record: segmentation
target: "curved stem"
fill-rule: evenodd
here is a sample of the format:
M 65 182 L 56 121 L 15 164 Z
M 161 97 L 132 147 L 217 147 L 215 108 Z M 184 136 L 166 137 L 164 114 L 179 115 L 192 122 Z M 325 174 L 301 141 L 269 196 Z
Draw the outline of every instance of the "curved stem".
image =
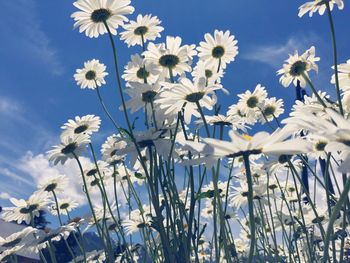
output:
M 329 1 L 325 1 L 327 12 L 328 17 L 331 31 L 332 40 L 333 52 L 334 66 L 335 80 L 336 86 L 337 96 L 339 107 L 340 112 L 343 116 L 344 114 L 344 112 L 341 99 L 339 81 L 338 70 L 337 53 L 337 49 L 335 33 L 335 29 L 331 12 L 330 8 Z
M 100 92 L 98 86 L 96 89 L 99 100 L 102 107 L 104 111 L 110 120 L 118 131 L 120 131 L 120 127 L 118 127 L 117 123 L 115 121 L 108 110 L 103 100 Z
M 302 75 L 305 80 L 309 85 L 312 90 L 312 91 L 315 95 L 318 100 L 323 107 L 327 108 L 327 106 L 320 96 L 319 95 L 315 88 L 313 84 L 307 75 L 303 72 Z

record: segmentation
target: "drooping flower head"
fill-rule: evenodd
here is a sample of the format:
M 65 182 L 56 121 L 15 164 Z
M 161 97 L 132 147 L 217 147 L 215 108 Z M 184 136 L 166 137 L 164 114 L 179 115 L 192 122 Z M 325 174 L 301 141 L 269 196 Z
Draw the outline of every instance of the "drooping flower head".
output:
M 40 191 L 36 191 L 26 200 L 22 199 L 10 198 L 10 202 L 16 206 L 12 207 L 5 207 L 2 216 L 4 220 L 9 222 L 16 221 L 19 225 L 23 222 L 30 225 L 31 219 L 40 216 L 40 210 L 46 210 L 49 202 L 47 192 Z
M 55 165 L 59 163 L 64 164 L 68 159 L 75 158 L 75 156 L 79 156 L 85 149 L 87 144 L 91 142 L 87 134 L 76 134 L 69 136 L 65 136 L 61 138 L 61 143 L 58 145 L 52 147 L 55 148 L 47 152 L 50 161 L 53 161 Z
M 199 53 L 198 55 L 201 60 L 206 61 L 214 65 L 218 68 L 223 67 L 221 68 L 225 69 L 227 64 L 228 64 L 234 60 L 238 53 L 237 41 L 233 35 L 230 35 L 230 31 L 228 29 L 226 32 L 215 30 L 214 36 L 208 33 L 204 35 L 205 41 L 200 42 L 200 46 L 197 49 Z
M 108 32 L 106 27 L 104 23 L 107 25 L 110 31 L 114 35 L 118 34 L 117 33 L 116 29 L 123 24 L 129 20 L 125 15 L 132 14 L 134 11 L 134 7 L 130 6 L 131 0 L 117 0 L 119 1 L 111 0 L 78 0 L 72 4 L 80 10 L 75 12 L 70 16 L 75 20 L 74 28 L 79 27 L 79 32 L 85 32 L 86 36 L 91 38 L 95 38 Z
M 304 4 L 299 7 L 299 11 L 298 16 L 301 17 L 305 15 L 305 14 L 309 12 L 309 16 L 312 17 L 314 13 L 318 12 L 320 14 L 318 15 L 323 15 L 327 9 L 326 2 L 328 2 L 331 11 L 332 11 L 334 7 L 334 5 L 337 5 L 340 11 L 341 10 L 345 7 L 344 6 L 343 0 L 313 0 L 315 1 L 308 2 Z
M 161 21 L 155 16 L 147 15 L 143 16 L 139 14 L 136 19 L 136 21 L 130 21 L 130 23 L 123 26 L 126 31 L 121 33 L 121 39 L 125 41 L 128 46 L 143 45 L 148 41 L 154 41 L 156 38 L 161 36 L 160 33 L 165 29 L 160 26 Z
M 342 91 L 349 91 L 350 89 L 350 59 L 345 62 L 347 63 L 343 63 L 337 66 L 338 70 L 339 86 Z M 332 75 L 331 83 L 334 84 L 336 83 L 335 78 L 335 74 Z
M 288 87 L 292 82 L 296 87 L 299 81 L 301 87 L 304 88 L 306 87 L 306 81 L 303 75 L 304 73 L 308 78 L 308 72 L 312 70 L 318 72 L 318 67 L 316 63 L 321 58 L 315 56 L 315 47 L 313 46 L 307 50 L 300 56 L 297 51 L 293 55 L 289 55 L 289 57 L 286 61 L 286 64 L 283 65 L 283 68 L 277 71 L 277 75 L 282 75 L 280 78 L 280 82 L 284 87 Z
M 104 79 L 104 77 L 108 75 L 109 74 L 105 71 L 107 67 L 103 64 L 98 61 L 100 60 L 93 59 L 93 60 L 85 62 L 84 64 L 84 68 L 82 69 L 78 69 L 76 70 L 76 74 L 74 74 L 74 77 L 77 83 L 81 88 L 82 89 L 88 88 L 89 89 L 96 89 L 96 88 L 101 86 L 106 83 Z

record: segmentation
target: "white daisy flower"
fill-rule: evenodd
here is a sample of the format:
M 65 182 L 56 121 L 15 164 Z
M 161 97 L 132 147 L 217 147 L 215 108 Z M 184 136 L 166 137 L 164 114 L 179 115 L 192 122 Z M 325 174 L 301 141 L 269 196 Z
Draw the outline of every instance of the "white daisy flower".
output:
M 69 213 L 79 206 L 79 203 L 69 197 L 65 197 L 67 198 L 58 198 L 58 207 L 61 215 L 68 215 L 68 213 Z M 50 211 L 52 215 L 57 216 L 57 210 L 56 203 L 52 203 L 54 204 L 50 207 Z
M 160 93 L 159 98 L 155 101 L 161 109 L 165 109 L 165 115 L 171 115 L 169 116 L 177 115 L 184 107 L 184 117 L 186 124 L 190 123 L 192 114 L 193 115 L 200 118 L 200 115 L 197 110 L 197 103 L 199 103 L 202 108 L 206 108 L 211 110 L 217 101 L 216 96 L 214 91 L 220 89 L 221 89 L 221 85 L 206 86 L 205 79 L 201 78 L 198 82 L 194 83 L 186 78 L 182 78 L 179 82 L 174 84 L 166 82 L 163 83 L 165 89 Z
M 64 175 L 58 175 L 47 178 L 46 178 L 38 184 L 38 189 L 41 190 L 48 192 L 62 193 L 68 185 L 68 178 Z
M 7 257 L 26 249 L 27 247 L 36 242 L 35 234 L 39 231 L 38 230 L 34 228 L 30 227 L 26 227 L 20 231 L 12 234 L 4 238 L 0 236 L 0 262 L 3 262 L 3 260 Z M 6 259 L 4 262 L 7 262 Z
M 256 119 L 259 115 L 260 117 L 260 112 L 259 108 L 262 103 L 266 100 L 267 96 L 267 91 L 266 93 L 265 87 L 261 86 L 261 84 L 258 84 L 254 90 L 253 92 L 252 92 L 248 90 L 244 93 L 243 94 L 239 94 L 238 97 L 240 98 L 238 104 L 242 105 L 241 106 L 242 113 L 246 115 L 251 115 L 255 117 Z
M 122 41 L 123 39 L 128 46 L 128 47 L 138 45 L 144 46 L 146 41 L 154 41 L 156 38 L 161 36 L 160 33 L 165 29 L 160 26 L 161 21 L 155 16 L 149 15 L 141 16 L 143 15 L 139 14 L 136 19 L 136 21 L 132 21 L 128 24 L 124 24 L 123 27 L 126 31 L 120 33 Z
M 8 222 L 16 221 L 19 225 L 23 222 L 30 225 L 31 220 L 31 216 L 34 218 L 40 216 L 40 210 L 46 210 L 48 205 L 50 201 L 46 192 L 36 191 L 26 200 L 22 199 L 10 198 L 10 202 L 16 206 L 12 207 L 7 207 L 3 208 L 2 219 Z
M 234 104 L 230 106 L 228 111 L 227 112 L 227 116 L 231 116 L 232 118 L 236 120 L 236 122 L 245 124 L 250 125 L 252 125 L 256 123 L 257 121 L 257 117 L 254 110 L 253 114 L 248 114 L 244 113 L 245 104 L 244 106 L 242 103 L 237 103 L 239 104 Z
M 145 84 L 134 82 L 129 82 L 128 85 L 127 89 L 125 89 L 125 92 L 132 98 L 126 102 L 126 108 L 131 110 L 131 114 L 136 112 L 142 108 L 147 107 L 147 112 L 151 114 L 152 112 L 151 104 L 159 97 L 159 93 L 162 87 L 158 84 L 160 83 L 150 84 Z M 119 108 L 122 109 L 122 107 Z
M 319 158 L 323 159 L 327 159 L 327 153 L 325 150 L 326 147 L 329 142 L 329 141 L 326 137 L 314 134 L 308 134 L 304 137 L 308 140 L 310 140 L 313 146 L 312 152 L 311 150 L 308 154 L 308 155 L 316 159 L 320 159 Z
M 284 113 L 283 104 L 284 104 L 282 99 L 278 99 L 278 101 L 274 96 L 273 98 L 269 98 L 265 99 L 260 107 L 262 113 L 260 116 L 260 121 L 263 125 L 267 120 L 269 122 L 275 120 L 273 119 L 277 119 L 280 115 Z
M 133 14 L 134 10 L 134 7 L 130 6 L 131 0 L 120 0 L 116 1 L 112 0 L 78 0 L 72 4 L 81 11 L 74 12 L 71 16 L 75 21 L 74 28 L 79 27 L 79 31 L 80 33 L 85 31 L 86 36 L 91 38 L 95 38 L 108 32 L 106 27 L 104 23 L 107 25 L 112 35 L 116 35 L 117 33 L 116 29 L 123 24 L 129 20 L 125 15 Z
M 138 218 L 124 219 L 121 224 L 125 230 L 125 234 L 127 235 L 131 235 L 147 227 L 149 227 L 149 222 L 145 222 L 141 217 Z
M 217 114 L 219 115 L 208 116 L 210 115 L 205 115 L 205 118 L 208 125 L 222 126 L 226 126 L 231 127 L 235 130 L 239 129 L 240 130 L 246 130 L 245 124 L 242 121 L 241 123 L 241 119 L 235 118 L 235 116 L 231 115 L 227 115 Z M 204 125 L 202 124 L 204 124 L 202 119 L 199 119 L 194 122 L 200 127 Z
M 75 134 L 83 134 L 90 135 L 93 133 L 98 131 L 100 127 L 101 122 L 100 117 L 93 115 L 86 115 L 82 117 L 76 116 L 74 120 L 70 119 L 60 128 L 64 130 L 63 133 L 62 131 L 61 137 L 69 136 L 73 136 Z
M 240 186 L 232 187 L 230 188 L 229 199 L 230 201 L 230 205 L 237 209 L 238 209 L 243 206 L 245 206 L 248 202 L 248 197 L 249 193 L 248 186 L 245 182 L 241 182 Z M 266 186 L 262 185 L 253 185 L 253 200 L 262 200 L 266 194 Z
M 102 84 L 106 84 L 104 77 L 108 75 L 108 73 L 104 71 L 106 70 L 106 66 L 103 64 L 99 62 L 99 60 L 94 59 L 83 63 L 85 64 L 83 69 L 78 69 L 76 70 L 76 74 L 74 74 L 74 77 L 77 83 L 77 85 L 81 87 L 81 89 L 85 89 L 86 88 L 91 89 L 95 89 L 102 86 Z
M 323 15 L 327 9 L 326 4 L 327 1 L 329 4 L 330 10 L 332 11 L 334 7 L 334 5 L 337 5 L 339 10 L 341 10 L 344 8 L 344 4 L 343 0 L 313 0 L 315 1 L 307 2 L 299 7 L 299 11 L 298 16 L 301 17 L 305 15 L 305 14 L 309 12 L 309 16 L 312 17 L 314 13 L 318 12 L 320 14 L 318 15 Z
M 283 68 L 277 71 L 277 75 L 282 75 L 280 78 L 280 82 L 284 87 L 288 87 L 293 82 L 294 85 L 297 86 L 299 81 L 301 87 L 304 88 L 306 87 L 306 81 L 303 76 L 304 73 L 308 78 L 308 72 L 312 70 L 318 72 L 318 67 L 316 63 L 321 58 L 315 56 L 315 47 L 313 46 L 306 51 L 300 56 L 299 56 L 297 51 L 295 51 L 294 55 L 289 55 L 289 57 L 286 61 L 287 63 L 283 65 Z
M 217 83 L 221 83 L 221 78 L 223 77 L 224 73 L 222 68 L 221 67 L 218 71 L 217 65 L 214 65 L 208 61 L 199 60 L 197 63 L 196 67 L 194 69 L 191 73 L 193 77 L 194 81 L 198 81 L 201 78 L 205 78 L 209 86 Z
M 127 82 L 135 82 L 153 84 L 158 80 L 161 71 L 157 65 L 152 63 L 145 63 L 145 60 L 138 54 L 136 54 L 131 56 L 131 60 L 125 67 L 124 73 L 121 77 Z
M 158 44 L 157 45 L 151 42 L 148 45 L 147 50 L 142 54 L 144 55 L 146 64 L 152 63 L 158 66 L 161 72 L 160 77 L 163 78 L 165 77 L 170 78 L 183 74 L 185 72 L 191 72 L 191 67 L 192 57 L 196 54 L 195 45 L 187 45 L 181 46 L 182 39 L 179 37 L 174 37 L 166 36 L 166 43 Z M 169 75 L 172 74 L 172 76 Z
M 86 145 L 90 143 L 90 141 L 89 137 L 85 134 L 75 134 L 71 136 L 65 136 L 61 138 L 61 143 L 58 145 L 52 147 L 55 148 L 47 152 L 50 161 L 53 161 L 55 165 L 59 163 L 64 164 L 67 160 L 68 159 L 72 159 L 76 157 L 74 155 L 78 156 L 86 149 Z
M 101 152 L 102 154 L 102 159 L 106 162 L 112 165 L 119 163 L 124 161 L 125 155 L 120 153 L 122 149 L 124 149 L 127 145 L 127 143 L 122 139 L 120 135 L 112 134 L 114 135 L 109 136 L 105 142 L 102 146 Z
M 292 129 L 286 125 L 283 129 L 277 129 L 274 133 L 270 134 L 266 132 L 258 132 L 252 137 L 248 135 L 242 135 L 232 129 L 229 133 L 230 142 L 211 138 L 206 138 L 202 139 L 202 142 L 197 143 L 188 141 L 183 143 L 195 152 L 199 152 L 202 156 L 198 159 L 192 159 L 192 163 L 196 164 L 200 163 L 208 165 L 212 165 L 216 163 L 217 159 L 221 159 L 226 157 L 231 158 L 240 156 L 246 153 L 255 155 L 264 153 L 262 154 L 278 156 L 282 154 L 291 155 L 299 153 L 306 153 L 310 151 L 310 143 L 303 139 L 297 138 L 288 139 L 292 134 Z
M 350 90 L 350 59 L 345 62 L 347 63 L 343 63 L 339 65 L 338 66 L 338 71 L 339 85 L 341 90 L 346 91 Z M 337 83 L 335 81 L 335 74 L 332 75 L 331 83 L 333 84 Z M 331 67 L 334 68 L 334 67 L 335 66 Z
M 226 65 L 235 60 L 238 53 L 237 41 L 234 36 L 235 35 L 230 35 L 230 31 L 228 29 L 226 32 L 215 30 L 214 36 L 208 33 L 204 35 L 205 41 L 200 42 L 200 46 L 197 47 L 198 55 L 200 59 L 209 63 L 217 67 L 217 71 L 222 67 L 224 70 L 226 67 Z
M 87 252 L 85 256 L 86 257 L 86 261 L 90 263 L 104 263 L 106 259 L 106 256 L 104 251 L 102 250 L 98 251 L 96 250 L 92 250 L 94 251 Z M 68 263 L 84 262 L 85 260 L 84 256 L 82 255 L 77 257 L 76 258 L 69 262 Z

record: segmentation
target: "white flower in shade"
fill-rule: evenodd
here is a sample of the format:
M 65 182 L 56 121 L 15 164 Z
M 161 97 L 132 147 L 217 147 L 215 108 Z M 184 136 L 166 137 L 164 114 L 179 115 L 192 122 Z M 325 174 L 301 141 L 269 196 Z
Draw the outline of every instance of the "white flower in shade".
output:
M 191 71 L 191 67 L 192 57 L 197 54 L 195 50 L 195 45 L 187 45 L 181 46 L 182 40 L 180 37 L 174 37 L 166 36 L 166 43 L 158 44 L 157 45 L 151 42 L 148 45 L 147 50 L 142 54 L 144 55 L 146 64 L 151 63 L 157 65 L 161 72 L 160 77 L 165 77 L 170 78 Z M 171 73 L 174 76 L 170 76 Z
M 103 161 L 99 160 L 97 162 L 97 167 L 96 164 L 94 162 L 90 163 L 84 167 L 84 173 L 86 177 L 90 178 L 99 177 L 99 172 L 101 176 L 102 177 L 107 176 L 111 177 L 113 173 L 112 169 L 110 168 L 108 163 L 107 163 Z
M 159 75 L 161 71 L 157 65 L 152 63 L 148 63 L 146 64 L 144 60 L 139 54 L 136 54 L 131 56 L 131 61 L 125 66 L 125 70 L 123 75 L 122 76 L 126 82 L 135 82 L 153 84 L 158 80 Z
M 90 143 L 90 140 L 87 134 L 75 134 L 71 136 L 65 136 L 61 138 L 61 143 L 58 145 L 52 147 L 55 148 L 47 152 L 50 161 L 53 161 L 55 165 L 60 162 L 62 164 L 63 164 L 69 159 L 75 158 L 74 154 L 75 155 L 78 156 L 86 149 L 86 145 Z
M 126 102 L 126 108 L 131 110 L 131 114 L 132 113 L 136 112 L 142 108 L 143 108 L 147 107 L 147 111 L 150 115 L 152 112 L 152 107 L 151 107 L 154 101 L 159 97 L 159 93 L 162 87 L 158 84 L 160 83 L 150 84 L 146 84 L 135 82 L 129 82 L 128 85 L 127 89 L 125 89 L 125 92 L 132 98 Z M 119 108 L 122 109 L 122 107 Z
M 260 111 L 259 107 L 264 101 L 267 97 L 267 93 L 265 89 L 266 88 L 260 85 L 262 84 L 258 84 L 254 90 L 253 92 L 252 92 L 248 90 L 244 93 L 243 94 L 239 94 L 238 97 L 240 98 L 238 104 L 242 105 L 241 106 L 242 113 L 246 115 L 252 115 L 256 117 L 260 115 Z
M 96 89 L 96 88 L 101 86 L 106 83 L 104 79 L 104 77 L 108 75 L 109 74 L 105 71 L 107 67 L 103 64 L 99 62 L 99 60 L 94 59 L 84 63 L 84 68 L 82 69 L 78 69 L 76 70 L 76 74 L 74 74 L 74 77 L 77 83 L 81 88 L 82 89 L 88 88 L 89 89 Z
M 64 175 L 57 175 L 50 178 L 46 178 L 38 184 L 38 189 L 48 192 L 62 193 L 68 185 L 68 180 L 66 176 Z
M 122 220 L 122 225 L 125 230 L 126 235 L 131 235 L 145 228 L 150 226 L 150 222 L 143 220 L 144 219 L 140 216 L 138 217 L 131 217 L 130 219 L 126 219 Z
M 205 115 L 205 118 L 208 125 L 223 126 L 228 126 L 235 130 L 239 129 L 242 130 L 246 130 L 246 128 L 243 122 L 240 121 L 242 120 L 234 117 L 236 116 L 230 115 L 225 116 L 227 115 L 217 114 L 219 115 L 215 115 L 211 116 Z M 204 125 L 202 124 L 204 124 L 202 119 L 199 119 L 194 122 L 200 127 Z
M 347 116 L 349 116 L 350 110 L 350 90 L 348 90 L 341 95 L 343 95 L 342 98 L 342 102 L 345 113 L 346 111 Z
M 200 46 L 196 49 L 199 51 L 198 55 L 201 60 L 207 61 L 217 67 L 217 69 L 223 68 L 225 69 L 227 64 L 233 61 L 238 53 L 237 40 L 235 40 L 234 36 L 229 34 L 231 32 L 227 30 L 226 32 L 215 30 L 214 36 L 208 33 L 204 35 L 205 41 L 200 42 Z
M 169 156 L 171 147 L 171 140 L 165 137 L 167 130 L 163 129 L 164 130 L 156 130 L 152 128 L 148 130 L 140 132 L 134 132 L 134 138 L 137 145 L 142 154 L 145 149 L 145 156 L 146 160 L 150 160 L 149 152 L 147 149 L 150 147 L 154 147 L 159 155 L 167 157 Z M 123 154 L 130 154 L 130 162 L 133 167 L 139 157 L 134 143 L 129 139 L 124 139 L 127 144 L 127 146 L 123 149 L 119 151 Z
M 103 160 L 108 163 L 112 165 L 119 163 L 124 161 L 125 155 L 126 154 L 121 154 L 121 150 L 123 150 L 127 145 L 127 143 L 122 139 L 120 135 L 112 134 L 114 135 L 109 136 L 102 146 L 102 147 L 101 151 Z
M 47 228 L 43 231 L 38 232 L 37 237 L 37 243 L 33 246 L 29 248 L 29 251 L 36 253 L 48 247 L 50 242 L 58 242 L 63 239 L 67 240 L 71 233 L 75 231 L 75 230 L 74 226 L 70 225 L 64 225 L 54 229 Z
M 197 107 L 196 103 L 199 103 L 201 107 L 211 110 L 215 104 L 217 100 L 214 90 L 221 89 L 221 85 L 206 86 L 205 79 L 201 78 L 198 82 L 194 83 L 190 80 L 186 78 L 182 78 L 179 83 L 172 83 L 164 82 L 163 84 L 165 89 L 160 93 L 159 98 L 155 101 L 161 109 L 165 109 L 165 115 L 177 115 L 184 107 L 184 118 L 186 123 L 190 123 L 192 114 L 193 116 L 200 117 Z
M 277 75 L 282 75 L 280 78 L 280 83 L 285 87 L 289 87 L 292 82 L 296 87 L 299 81 L 300 82 L 300 86 L 305 89 L 306 85 L 306 81 L 303 76 L 304 73 L 308 78 L 308 72 L 312 70 L 318 72 L 318 67 L 316 63 L 321 58 L 315 56 L 315 48 L 313 45 L 310 49 L 306 50 L 303 54 L 299 56 L 298 52 L 295 51 L 294 55 L 289 55 L 289 58 L 285 62 L 287 63 L 283 65 L 283 68 L 277 71 Z
M 130 47 L 131 46 L 139 45 L 143 46 L 146 41 L 154 41 L 156 38 L 161 36 L 160 33 L 165 29 L 160 26 L 161 21 L 155 16 L 149 15 L 141 16 L 143 15 L 139 14 L 136 19 L 136 21 L 132 21 L 128 24 L 124 24 L 123 28 L 127 31 L 125 31 L 120 33 L 121 37 L 121 40 L 124 40 L 126 44 Z
M 237 104 L 234 104 L 230 106 L 228 111 L 227 112 L 227 116 L 230 116 L 236 120 L 237 122 L 249 125 L 252 125 L 256 123 L 257 121 L 257 116 L 255 111 L 251 111 L 250 114 L 246 114 L 244 109 L 247 107 L 244 104 L 240 103 Z
M 215 65 L 214 65 L 208 61 L 198 60 L 197 64 L 191 73 L 193 77 L 194 81 L 198 81 L 201 78 L 205 78 L 207 83 L 207 85 L 212 85 L 216 83 L 221 83 L 221 78 L 223 77 L 224 73 L 222 68 L 218 69 L 219 68 Z
M 296 100 L 294 105 L 293 106 L 293 110 L 290 114 L 290 116 L 294 116 L 297 117 L 305 114 L 309 114 L 311 113 L 316 116 L 323 118 L 327 115 L 326 114 L 324 110 L 324 106 L 321 104 L 317 98 L 314 93 L 310 96 L 311 97 L 305 95 L 303 99 L 305 100 L 303 102 L 298 100 Z M 336 105 L 333 105 L 329 102 L 330 96 L 324 92 L 318 91 L 318 95 L 322 100 L 326 104 L 327 108 L 331 108 L 335 106 Z
M 3 262 L 8 262 L 5 260 L 6 261 L 2 261 L 7 257 L 24 250 L 29 246 L 36 242 L 35 234 L 39 231 L 38 230 L 34 228 L 30 227 L 26 227 L 20 231 L 12 234 L 4 238 L 0 236 L 0 261 Z
M 299 11 L 298 16 L 301 17 L 305 15 L 305 14 L 309 12 L 309 16 L 312 17 L 314 13 L 318 12 L 320 14 L 318 15 L 323 15 L 327 9 L 326 4 L 327 1 L 329 4 L 330 10 L 332 11 L 334 7 L 334 5 L 337 5 L 340 11 L 341 10 L 345 7 L 344 6 L 343 0 L 313 0 L 315 1 L 307 2 L 299 7 Z
M 240 186 L 235 187 L 231 187 L 229 195 L 230 205 L 237 209 L 241 208 L 239 207 L 245 206 L 248 202 L 248 198 L 249 192 L 247 183 L 241 182 Z M 265 185 L 258 185 L 254 184 L 253 187 L 253 200 L 257 200 L 263 201 L 264 197 L 266 194 L 267 189 Z
M 68 213 L 69 213 L 79 206 L 79 203 L 69 197 L 65 198 L 58 198 L 58 207 L 61 215 L 68 215 Z M 51 214 L 57 216 L 57 209 L 55 201 L 50 208 L 50 210 Z
M 350 59 L 345 63 L 341 63 L 343 64 L 338 65 L 338 74 L 339 84 L 340 88 L 344 91 L 346 91 L 350 90 Z M 332 75 L 331 83 L 333 84 L 337 83 L 335 81 L 335 74 Z M 333 67 L 334 69 L 334 66 Z
M 90 263 L 101 263 L 105 262 L 106 258 L 105 252 L 102 250 L 98 251 L 96 250 L 92 250 L 94 251 L 87 252 L 85 256 L 87 258 L 85 259 L 83 255 L 77 257 L 68 263 L 84 262 L 85 260 Z
M 273 98 L 265 99 L 262 103 L 260 107 L 262 113 L 260 116 L 260 122 L 264 124 L 267 120 L 269 122 L 275 120 L 273 119 L 277 119 L 280 115 L 284 113 L 283 105 L 283 101 L 282 99 L 278 99 L 278 101 L 274 96 Z
M 114 35 L 118 34 L 117 33 L 116 29 L 123 24 L 129 20 L 125 15 L 133 14 L 134 10 L 134 7 L 130 6 L 131 0 L 117 0 L 119 1 L 111 0 L 78 0 L 72 4 L 81 11 L 75 11 L 71 16 L 75 21 L 74 28 L 79 27 L 79 32 L 85 32 L 86 36 L 91 38 L 95 38 L 108 32 L 106 26 L 103 24 L 106 23 L 110 31 Z
M 327 157 L 327 153 L 325 150 L 326 147 L 329 142 L 329 141 L 326 137 L 317 135 L 315 134 L 308 134 L 304 137 L 311 142 L 313 146 L 312 151 L 309 152 L 308 155 L 316 159 L 320 158 L 322 159 L 326 159 Z
M 69 136 L 73 136 L 75 134 L 83 134 L 90 135 L 93 133 L 98 131 L 100 127 L 101 122 L 100 117 L 93 115 L 86 115 L 82 117 L 76 116 L 74 120 L 70 119 L 61 127 L 63 130 L 61 137 Z
M 23 222 L 30 225 L 31 218 L 31 214 L 33 218 L 40 216 L 40 210 L 46 210 L 48 205 L 50 201 L 48 197 L 47 192 L 37 191 L 32 194 L 27 200 L 22 199 L 10 198 L 11 203 L 15 205 L 14 207 L 7 207 L 3 208 L 2 218 L 6 221 L 10 222 L 15 221 L 19 224 Z
M 204 207 L 200 209 L 200 215 L 204 218 L 212 218 L 214 213 L 214 209 L 213 204 L 211 200 L 206 200 L 205 203 Z

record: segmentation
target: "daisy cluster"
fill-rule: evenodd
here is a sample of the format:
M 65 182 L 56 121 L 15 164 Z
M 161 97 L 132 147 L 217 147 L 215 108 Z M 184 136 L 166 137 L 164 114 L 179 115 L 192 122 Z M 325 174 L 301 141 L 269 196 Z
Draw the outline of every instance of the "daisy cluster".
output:
M 116 75 L 118 100 L 121 104 L 114 107 L 124 119 L 112 117 L 117 113 L 107 108 L 100 90 L 116 86 L 105 81 L 108 75 L 107 66 L 97 59 L 86 61 L 81 69 L 77 69 L 74 77 L 79 88 L 94 90 L 106 118 L 115 127 L 115 133 L 107 137 L 98 154 L 92 138 L 100 131 L 101 118 L 94 115 L 78 116 L 63 125 L 59 144 L 47 153 L 51 163 L 64 165 L 68 160 L 75 161 L 80 173 L 81 185 L 89 207 L 88 215 L 73 218 L 70 213 L 80 205 L 76 201 L 63 195 L 68 184 L 65 174 L 50 178 L 40 183 L 36 192 L 26 200 L 12 198 L 13 207 L 5 207 L 1 217 L 6 221 L 31 225 L 5 239 L 0 238 L 0 260 L 14 260 L 16 253 L 26 251 L 40 253 L 41 259 L 46 262 L 43 250 L 48 248 L 51 261 L 55 262 L 55 240 L 65 242 L 73 262 L 349 262 L 350 258 L 349 218 L 350 160 L 350 59 L 345 63 L 333 65 L 334 75 L 328 77 L 338 93 L 336 99 L 314 87 L 311 74 L 317 73 L 319 60 L 314 45 L 303 53 L 292 53 L 277 73 L 282 86 L 295 88 L 297 96 L 288 116 L 282 119 L 285 112 L 283 99 L 268 96 L 268 89 L 260 83 L 236 97 L 235 103 L 223 110 L 218 98 L 235 91 L 225 89 L 222 81 L 227 70 L 238 54 L 238 41 L 229 30 L 207 33 L 199 44 L 185 44 L 180 36 L 160 36 L 164 30 L 157 16 L 138 14 L 135 20 L 129 20 L 135 10 L 130 0 L 79 0 L 73 3 L 78 10 L 72 14 L 76 27 L 89 38 L 99 38 L 106 33 L 110 41 L 114 64 L 111 71 Z M 344 8 L 343 0 L 314 0 L 299 7 L 299 16 L 328 13 L 333 31 L 332 11 L 336 5 L 340 10 Z M 139 46 L 139 53 L 131 54 L 130 60 L 120 72 L 116 46 L 116 40 L 124 41 L 128 47 Z M 41 216 L 41 211 L 48 211 L 58 219 L 59 227 L 54 230 L 39 230 L 35 224 L 35 218 Z M 88 252 L 83 246 L 86 231 L 96 231 L 103 247 Z M 72 250 L 67 237 L 74 237 L 79 250 Z M 88 157 L 92 161 L 87 165 L 82 165 L 82 157 Z M 139 115 L 144 116 L 143 123 L 131 120 Z

